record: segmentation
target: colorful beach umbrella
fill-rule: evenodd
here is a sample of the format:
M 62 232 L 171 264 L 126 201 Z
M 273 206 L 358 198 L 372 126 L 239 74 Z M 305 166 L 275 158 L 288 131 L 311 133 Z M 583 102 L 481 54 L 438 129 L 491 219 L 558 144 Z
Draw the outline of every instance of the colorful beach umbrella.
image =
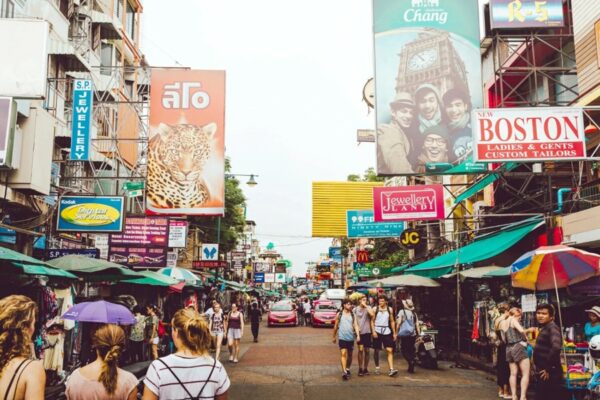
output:
M 513 286 L 533 290 L 546 290 L 563 288 L 600 274 L 600 255 L 563 245 L 544 246 L 524 254 L 513 263 L 510 268 Z
M 63 315 L 63 319 L 79 321 L 81 322 L 110 323 L 124 325 L 130 325 L 135 324 L 136 321 L 134 315 L 125 306 L 100 300 L 101 301 L 88 302 L 84 302 L 77 304 L 72 307 Z
M 183 268 L 173 267 L 167 267 L 161 269 L 157 271 L 157 273 L 170 277 L 179 281 L 184 281 L 188 284 L 195 285 L 201 283 L 201 279 L 189 270 Z

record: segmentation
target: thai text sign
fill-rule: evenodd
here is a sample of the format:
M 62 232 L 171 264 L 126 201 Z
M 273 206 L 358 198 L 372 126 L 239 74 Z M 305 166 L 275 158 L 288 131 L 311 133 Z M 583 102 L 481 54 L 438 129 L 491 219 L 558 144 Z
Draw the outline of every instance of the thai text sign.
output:
M 58 208 L 57 231 L 92 232 L 121 232 L 123 228 L 123 197 L 109 197 L 63 196 L 60 200 Z
M 169 234 L 168 247 L 177 248 L 186 248 L 187 231 L 188 227 L 188 222 L 183 220 L 170 220 L 169 225 Z
M 546 160 L 556 161 L 576 160 L 586 158 L 586 152 L 582 109 L 568 107 L 537 107 L 539 108 L 497 109 L 487 109 L 475 110 L 472 114 L 472 119 L 474 144 L 474 160 L 489 162 L 507 162 L 511 161 L 534 162 Z
M 347 238 L 377 238 L 398 237 L 404 229 L 404 222 L 395 222 L 383 223 L 375 221 L 374 212 L 371 210 L 347 210 Z
M 122 234 L 112 234 L 109 239 L 110 245 L 126 245 L 167 247 L 169 231 L 169 219 L 165 217 L 128 217 L 125 221 L 125 226 Z
M 469 114 L 473 107 L 482 107 L 479 8 L 477 0 L 373 0 L 373 13 L 375 64 L 376 154 L 378 175 L 392 176 L 434 174 L 443 174 L 442 170 L 430 166 L 437 164 L 461 163 L 472 150 L 472 138 Z
M 490 0 L 490 20 L 492 29 L 511 29 L 534 28 L 559 27 L 564 25 L 563 6 L 563 0 Z
M 73 97 L 72 126 L 71 146 L 70 160 L 85 161 L 89 160 L 90 147 L 91 141 L 90 132 L 91 134 L 92 113 L 93 99 L 92 84 L 92 80 L 74 80 Z
M 224 170 L 225 166 L 224 149 L 225 71 L 182 70 L 168 69 L 152 69 L 149 125 L 147 199 L 148 213 L 188 215 L 224 215 Z
M 390 187 L 373 188 L 374 200 L 374 214 L 376 223 L 377 222 L 416 220 L 431 220 L 444 219 L 444 210 L 443 189 L 443 185 L 418 185 L 414 186 Z

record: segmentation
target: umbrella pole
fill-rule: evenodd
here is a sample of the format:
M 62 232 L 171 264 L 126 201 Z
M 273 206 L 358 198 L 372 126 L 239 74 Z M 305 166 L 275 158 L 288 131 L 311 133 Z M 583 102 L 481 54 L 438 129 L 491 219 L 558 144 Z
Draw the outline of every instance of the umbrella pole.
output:
M 552 256 L 551 261 L 551 266 L 553 274 L 553 278 L 554 282 L 555 292 L 557 299 L 557 305 L 559 320 L 559 324 L 561 332 L 561 338 L 564 331 L 563 329 L 562 316 L 561 311 L 560 300 L 556 278 L 554 264 L 554 259 Z M 567 363 L 566 354 L 562 349 L 562 342 L 561 344 L 561 352 L 563 356 L 565 364 L 565 365 L 569 365 Z

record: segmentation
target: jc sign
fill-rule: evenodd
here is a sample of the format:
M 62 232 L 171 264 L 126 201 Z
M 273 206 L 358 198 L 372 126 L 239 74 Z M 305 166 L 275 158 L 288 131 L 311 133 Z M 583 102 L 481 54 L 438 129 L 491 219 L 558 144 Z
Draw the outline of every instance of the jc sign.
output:
M 405 248 L 412 249 L 418 247 L 421 242 L 421 237 L 420 233 L 416 230 L 412 229 L 406 229 L 401 233 L 400 238 L 401 243 Z

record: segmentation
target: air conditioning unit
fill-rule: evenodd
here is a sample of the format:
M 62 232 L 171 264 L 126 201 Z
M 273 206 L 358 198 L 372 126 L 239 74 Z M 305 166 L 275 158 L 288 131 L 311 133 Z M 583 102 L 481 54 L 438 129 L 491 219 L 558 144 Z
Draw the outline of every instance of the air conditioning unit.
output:
M 477 232 L 480 228 L 480 226 L 482 219 L 482 218 L 485 214 L 485 212 L 491 208 L 491 207 L 487 205 L 485 201 L 478 201 L 473 204 L 473 214 L 474 218 L 473 220 L 474 224 L 474 228 Z

